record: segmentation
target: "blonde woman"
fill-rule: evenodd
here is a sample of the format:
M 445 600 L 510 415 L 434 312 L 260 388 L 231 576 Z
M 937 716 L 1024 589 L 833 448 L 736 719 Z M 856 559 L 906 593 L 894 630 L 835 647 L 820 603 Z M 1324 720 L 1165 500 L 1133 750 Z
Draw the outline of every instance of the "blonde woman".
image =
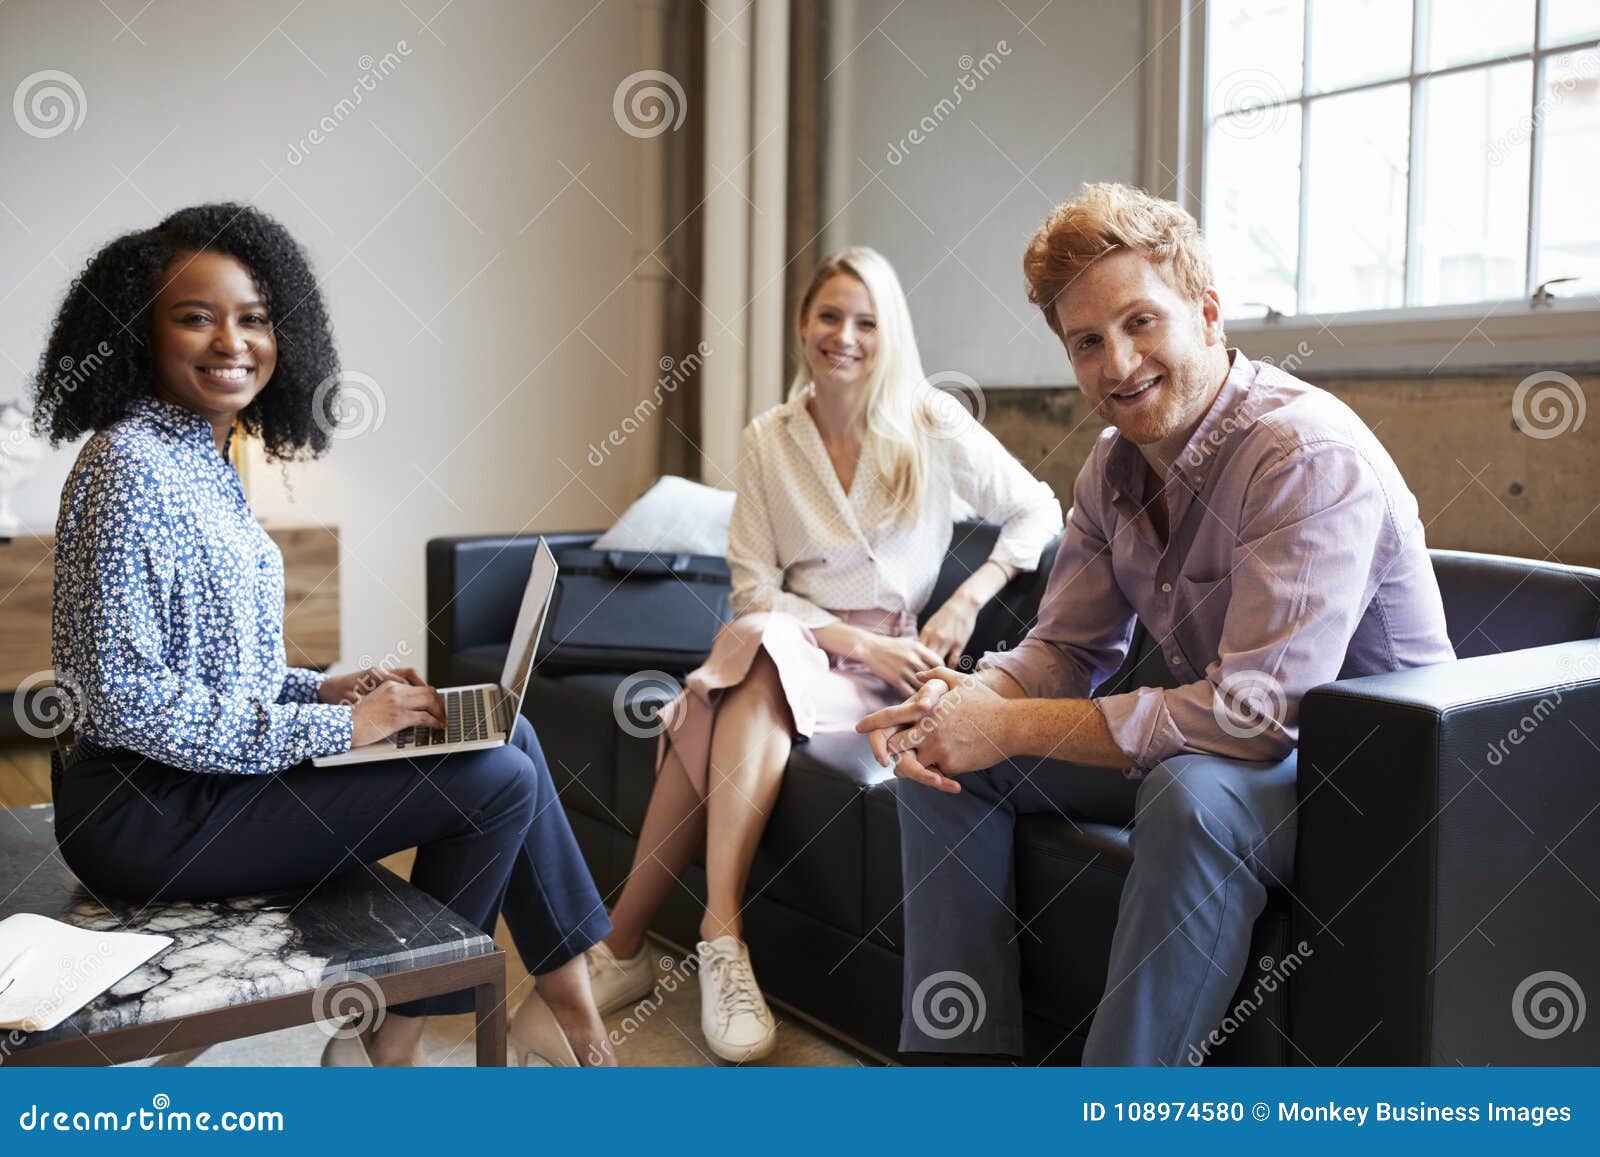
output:
M 916 672 L 959 659 L 981 609 L 1016 573 L 1036 568 L 1043 548 L 1063 527 L 1060 507 L 1049 487 L 1034 478 L 950 397 L 926 384 L 904 292 L 890 264 L 874 250 L 852 247 L 822 262 L 803 297 L 797 316 L 798 368 L 788 402 L 757 417 L 744 431 L 729 545 L 734 620 L 722 630 L 706 663 L 688 677 L 685 691 L 665 710 L 657 779 L 628 881 L 612 913 L 613 932 L 588 952 L 591 981 L 602 1013 L 636 1001 L 652 990 L 656 976 L 644 941 L 649 922 L 704 839 L 708 895 L 698 945 L 703 1031 L 712 1052 L 733 1062 L 764 1058 L 775 1045 L 775 1023 L 755 980 L 742 933 L 741 907 L 754 853 L 777 794 L 793 743 L 823 731 L 852 729 L 858 719 L 913 692 Z M 931 594 L 951 538 L 956 497 L 1002 528 L 990 559 L 970 576 L 918 632 L 917 618 Z

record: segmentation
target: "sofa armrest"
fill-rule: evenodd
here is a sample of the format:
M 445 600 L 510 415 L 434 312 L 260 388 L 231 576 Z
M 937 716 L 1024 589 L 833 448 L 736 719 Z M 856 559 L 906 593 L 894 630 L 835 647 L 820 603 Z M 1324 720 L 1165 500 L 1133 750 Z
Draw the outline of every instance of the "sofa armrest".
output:
M 426 550 L 427 678 L 437 686 L 455 682 L 452 658 L 466 648 L 491 644 L 509 644 L 532 564 L 539 533 L 445 537 L 429 540 Z M 548 533 L 543 536 L 552 549 L 590 545 L 602 531 Z
M 1294 880 L 1296 939 L 1312 948 L 1290 987 L 1291 1030 L 1302 1060 L 1317 1064 L 1593 1064 L 1600 1059 L 1600 1033 L 1544 1033 L 1541 1017 L 1559 1006 L 1537 1001 L 1551 971 L 1600 993 L 1600 693 L 1600 640 L 1581 640 L 1334 683 L 1314 689 L 1302 701 L 1300 719 L 1298 842 Z
M 987 652 L 1015 647 L 1036 622 L 1039 608 L 1061 539 L 1058 535 L 1044 547 L 1037 568 L 1014 577 L 980 611 L 964 655 L 968 667 Z M 932 593 L 919 618 L 919 626 L 924 625 L 966 579 L 987 560 L 1001 529 L 997 525 L 975 521 L 959 521 L 954 525 L 951 543 Z

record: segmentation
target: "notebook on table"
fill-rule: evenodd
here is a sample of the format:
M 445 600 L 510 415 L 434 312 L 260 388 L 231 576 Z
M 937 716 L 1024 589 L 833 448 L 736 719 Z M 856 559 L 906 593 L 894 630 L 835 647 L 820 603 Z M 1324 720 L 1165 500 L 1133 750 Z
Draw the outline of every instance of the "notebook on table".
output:
M 170 936 L 85 930 L 36 914 L 20 913 L 0 921 L 0 1030 L 43 1031 L 54 1028 L 174 942 Z

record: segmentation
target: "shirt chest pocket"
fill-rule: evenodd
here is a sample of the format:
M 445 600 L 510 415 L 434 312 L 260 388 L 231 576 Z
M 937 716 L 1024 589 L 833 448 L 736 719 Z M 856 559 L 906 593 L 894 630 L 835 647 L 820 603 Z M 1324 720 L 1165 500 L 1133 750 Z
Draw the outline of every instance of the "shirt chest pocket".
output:
M 1181 576 L 1175 582 L 1174 629 L 1193 663 L 1202 666 L 1214 659 L 1231 598 L 1231 574 L 1224 574 L 1216 579 L 1199 579 Z

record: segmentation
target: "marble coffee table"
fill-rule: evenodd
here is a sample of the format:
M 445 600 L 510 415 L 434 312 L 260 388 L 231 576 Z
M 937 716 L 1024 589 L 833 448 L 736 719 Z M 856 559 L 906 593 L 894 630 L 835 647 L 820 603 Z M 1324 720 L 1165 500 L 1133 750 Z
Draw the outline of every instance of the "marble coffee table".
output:
M 0 1030 L 0 1065 L 103 1065 L 180 1052 L 310 1022 L 333 1028 L 399 1002 L 470 988 L 475 994 L 477 1065 L 505 1065 L 505 956 L 486 935 L 431 897 L 377 865 L 360 866 L 329 879 L 312 891 L 251 896 L 203 903 L 134 904 L 92 895 L 69 870 L 56 848 L 52 805 L 0 811 L 0 919 L 24 911 L 86 928 L 165 934 L 175 943 L 54 1029 L 29 1035 Z

